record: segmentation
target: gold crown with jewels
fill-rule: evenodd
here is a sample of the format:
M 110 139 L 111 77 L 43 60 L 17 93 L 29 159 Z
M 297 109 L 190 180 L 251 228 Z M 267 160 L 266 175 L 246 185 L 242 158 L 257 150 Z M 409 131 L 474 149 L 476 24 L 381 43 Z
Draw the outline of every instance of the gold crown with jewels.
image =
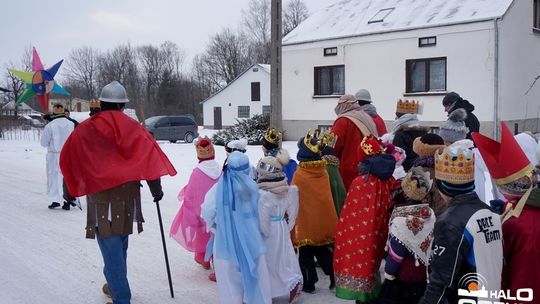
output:
M 449 183 L 459 185 L 469 183 L 474 181 L 474 154 L 469 149 L 468 152 L 460 149 L 460 150 L 452 152 L 446 147 L 440 154 L 438 150 L 435 154 L 435 178 L 438 180 L 445 181 Z

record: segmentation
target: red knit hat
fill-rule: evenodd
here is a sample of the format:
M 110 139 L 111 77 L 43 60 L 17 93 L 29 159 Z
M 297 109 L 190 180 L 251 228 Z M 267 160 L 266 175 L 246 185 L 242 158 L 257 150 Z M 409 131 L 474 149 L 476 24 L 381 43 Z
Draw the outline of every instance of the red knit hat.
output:
M 206 137 L 199 137 L 195 144 L 197 155 L 199 162 L 205 161 L 206 160 L 210 160 L 215 158 L 215 152 L 214 147 L 210 139 L 209 138 L 205 136 Z
M 532 165 L 519 145 L 508 128 L 505 123 L 501 122 L 501 143 L 497 142 L 477 132 L 472 132 L 472 137 L 492 177 L 496 184 L 501 185 L 507 184 L 527 175 L 534 169 Z

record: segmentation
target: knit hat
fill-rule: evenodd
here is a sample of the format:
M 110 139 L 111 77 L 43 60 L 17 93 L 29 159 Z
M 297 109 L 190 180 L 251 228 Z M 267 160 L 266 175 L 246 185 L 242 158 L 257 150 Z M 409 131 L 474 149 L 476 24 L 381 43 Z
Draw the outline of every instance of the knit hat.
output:
M 473 145 L 471 140 L 461 140 L 443 149 L 435 154 L 435 180 L 439 190 L 446 195 L 453 196 L 470 192 L 474 190 L 474 152 L 469 148 Z
M 267 156 L 259 160 L 257 167 L 257 171 L 260 176 L 270 173 L 278 173 L 282 171 L 282 165 L 276 157 L 271 156 Z
M 360 90 L 356 92 L 355 97 L 356 101 L 362 101 L 371 103 L 372 101 L 371 96 L 369 91 L 365 89 L 360 89 Z
M 401 186 L 403 190 L 405 195 L 412 200 L 417 201 L 422 201 L 426 197 L 430 190 L 432 185 L 433 180 L 430 177 L 430 173 L 424 170 L 420 167 L 412 167 L 402 181 Z
M 195 140 L 194 143 L 196 149 L 198 161 L 200 162 L 207 160 L 210 160 L 215 158 L 215 150 L 213 145 L 210 139 L 206 136 L 202 137 L 200 137 Z
M 247 143 L 248 145 L 247 139 L 240 139 L 238 140 L 234 140 L 230 141 L 226 144 L 225 149 L 227 153 L 230 153 L 234 151 L 238 151 L 244 153 L 246 152 L 247 148 Z
M 449 106 L 463 99 L 461 97 L 458 93 L 454 92 L 450 92 L 443 98 L 442 102 L 443 106 Z
M 437 150 L 441 150 L 445 148 L 444 140 L 438 135 L 433 133 L 429 133 L 422 136 L 423 137 L 418 137 L 414 140 L 413 145 L 413 150 L 417 155 L 422 156 L 430 156 L 434 155 Z
M 298 147 L 297 158 L 298 161 L 312 161 L 321 160 L 321 154 L 323 147 L 321 147 L 321 142 L 318 138 L 319 134 L 319 130 L 315 130 L 314 132 L 308 131 L 307 135 L 299 140 L 297 144 Z
M 439 135 L 446 143 L 453 143 L 460 140 L 465 139 L 467 134 L 469 130 L 466 126 L 464 121 L 467 117 L 467 113 L 464 109 L 460 108 L 451 112 L 448 117 L 448 120 L 440 126 Z
M 274 128 L 270 128 L 268 129 L 267 129 L 263 137 L 263 144 L 262 142 L 263 147 L 267 150 L 271 150 L 279 148 L 282 138 L 282 132 L 281 132 Z

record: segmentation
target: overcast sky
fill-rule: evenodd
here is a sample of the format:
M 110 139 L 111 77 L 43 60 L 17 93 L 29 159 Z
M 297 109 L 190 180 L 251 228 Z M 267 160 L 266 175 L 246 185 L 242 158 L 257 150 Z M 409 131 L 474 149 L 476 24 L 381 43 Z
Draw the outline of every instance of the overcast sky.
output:
M 103 50 L 112 49 L 115 45 L 129 41 L 134 45 L 149 44 L 158 45 L 167 40 L 173 41 L 186 51 L 189 58 L 203 50 L 210 36 L 226 27 L 237 27 L 240 22 L 242 9 L 247 9 L 249 0 L 80 0 L 3 0 L 0 6 L 0 68 L 4 69 L 9 60 L 19 61 L 26 46 L 35 46 L 46 69 L 59 60 L 66 58 L 71 49 L 87 45 Z M 304 0 L 312 13 L 340 0 Z

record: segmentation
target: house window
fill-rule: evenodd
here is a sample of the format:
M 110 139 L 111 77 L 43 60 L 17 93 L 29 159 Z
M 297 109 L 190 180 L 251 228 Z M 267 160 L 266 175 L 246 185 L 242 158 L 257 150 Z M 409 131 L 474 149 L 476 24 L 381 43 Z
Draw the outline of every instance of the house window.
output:
M 262 106 L 262 114 L 265 115 L 271 115 L 271 106 L 264 105 L 266 106 Z
M 440 58 L 417 59 L 411 60 L 406 60 L 406 92 L 409 93 L 423 92 L 440 91 L 446 91 L 446 57 L 442 57 Z
M 344 71 L 344 65 L 337 66 L 314 67 L 314 95 L 343 95 L 345 90 Z
M 534 9 L 533 7 L 534 13 L 534 18 L 533 27 L 536 29 L 540 29 L 540 0 L 534 0 Z
M 418 42 L 418 46 L 421 47 L 431 46 L 435 46 L 437 42 L 437 40 L 436 36 L 431 36 L 429 37 L 423 37 L 419 38 Z
M 260 82 L 251 82 L 251 101 L 260 101 Z
M 384 20 L 395 8 L 386 8 L 378 11 L 368 22 L 368 24 L 374 23 L 383 22 Z
M 336 56 L 337 54 L 337 47 L 333 47 L 329 48 L 324 48 L 324 56 Z
M 238 118 L 249 118 L 250 116 L 250 106 L 238 106 Z

